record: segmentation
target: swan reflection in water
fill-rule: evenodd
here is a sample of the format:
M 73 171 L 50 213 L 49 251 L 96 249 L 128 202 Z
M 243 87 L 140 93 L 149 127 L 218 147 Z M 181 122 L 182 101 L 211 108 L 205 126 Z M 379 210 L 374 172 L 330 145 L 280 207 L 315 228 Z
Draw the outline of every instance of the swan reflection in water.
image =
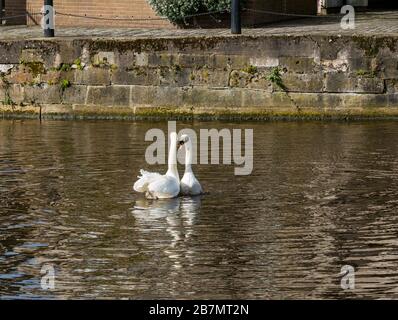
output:
M 155 242 L 159 246 L 159 237 L 164 238 L 164 230 L 170 236 L 171 242 L 162 242 L 167 246 L 163 248 L 165 253 L 175 262 L 174 266 L 178 268 L 180 265 L 179 259 L 182 254 L 186 257 L 191 255 L 192 253 L 186 243 L 191 237 L 194 231 L 195 220 L 200 211 L 201 203 L 201 196 L 193 197 L 181 197 L 170 199 L 154 200 L 149 200 L 144 198 L 137 200 L 132 212 L 136 221 L 136 225 L 141 232 L 152 234 L 149 238 L 145 238 L 150 242 Z

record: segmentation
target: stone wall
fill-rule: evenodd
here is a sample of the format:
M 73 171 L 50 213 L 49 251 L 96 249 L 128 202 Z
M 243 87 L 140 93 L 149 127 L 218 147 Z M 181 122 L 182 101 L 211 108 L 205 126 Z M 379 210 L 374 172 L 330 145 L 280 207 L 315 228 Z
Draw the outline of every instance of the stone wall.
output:
M 210 116 L 258 118 L 279 117 L 320 117 L 393 116 L 398 115 L 398 76 L 397 37 L 331 36 L 227 36 L 223 37 L 205 37 L 120 40 L 52 40 L 0 41 L 0 65 L 1 75 L 0 94 L 1 108 L 4 116 L 57 116 L 106 118 L 111 117 L 174 116 Z

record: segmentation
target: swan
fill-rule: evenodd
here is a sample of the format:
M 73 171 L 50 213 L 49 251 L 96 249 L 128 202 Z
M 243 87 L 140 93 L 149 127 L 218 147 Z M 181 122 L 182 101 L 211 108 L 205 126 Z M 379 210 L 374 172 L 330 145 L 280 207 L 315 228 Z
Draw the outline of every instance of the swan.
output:
M 180 136 L 179 143 L 179 148 L 185 145 L 185 171 L 180 183 L 181 193 L 184 195 L 194 196 L 202 194 L 203 192 L 202 188 L 199 182 L 196 178 L 193 172 L 191 167 L 192 163 L 192 141 L 188 135 L 185 134 Z
M 136 181 L 134 185 L 134 190 L 141 193 L 145 193 L 146 198 L 151 199 L 169 199 L 178 196 L 180 189 L 180 184 L 178 171 L 177 166 L 177 134 L 171 131 L 170 136 L 171 141 L 170 146 L 168 160 L 168 170 L 164 176 L 158 173 L 149 172 L 144 170 L 140 169 L 141 176 L 138 176 L 139 180 Z

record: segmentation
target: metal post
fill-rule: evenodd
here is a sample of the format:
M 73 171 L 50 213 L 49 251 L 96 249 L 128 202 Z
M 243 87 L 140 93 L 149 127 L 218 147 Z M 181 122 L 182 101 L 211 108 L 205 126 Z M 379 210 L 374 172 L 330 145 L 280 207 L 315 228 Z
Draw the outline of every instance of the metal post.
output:
M 241 34 L 241 25 L 240 6 L 240 0 L 232 0 L 231 13 L 231 33 L 234 34 Z
M 44 37 L 53 37 L 55 36 L 54 23 L 54 11 L 53 0 L 44 0 L 44 13 L 43 11 L 44 17 Z

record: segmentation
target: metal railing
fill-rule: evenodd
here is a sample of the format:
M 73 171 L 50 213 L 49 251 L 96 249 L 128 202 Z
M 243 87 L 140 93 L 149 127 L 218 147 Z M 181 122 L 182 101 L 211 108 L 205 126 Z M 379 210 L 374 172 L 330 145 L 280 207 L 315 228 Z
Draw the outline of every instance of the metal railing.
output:
M 32 13 L 26 12 L 22 14 L 11 16 L 4 16 L 3 14 L 4 6 L 3 8 L 4 0 L 0 0 L 0 22 L 16 19 L 24 17 L 29 17 L 31 18 L 36 15 L 41 15 L 44 19 L 44 37 L 54 37 L 55 35 L 54 16 L 61 16 L 84 19 L 111 21 L 127 21 L 134 22 L 151 21 L 168 20 L 168 18 L 160 16 L 156 17 L 140 18 L 117 16 L 114 17 L 77 14 L 58 11 L 55 10 L 53 4 L 53 0 L 44 0 L 44 6 L 42 12 L 36 13 Z M 284 12 L 280 12 L 247 8 L 240 8 L 240 0 L 232 0 L 231 10 L 223 10 L 200 13 L 188 15 L 180 18 L 187 24 L 185 20 L 192 18 L 206 16 L 212 16 L 218 14 L 227 13 L 231 13 L 231 34 L 241 34 L 242 25 L 241 18 L 241 12 L 251 12 L 259 14 L 275 15 L 299 18 L 331 18 L 326 16 L 290 13 Z M 218 19 L 213 19 L 217 22 L 221 22 Z

